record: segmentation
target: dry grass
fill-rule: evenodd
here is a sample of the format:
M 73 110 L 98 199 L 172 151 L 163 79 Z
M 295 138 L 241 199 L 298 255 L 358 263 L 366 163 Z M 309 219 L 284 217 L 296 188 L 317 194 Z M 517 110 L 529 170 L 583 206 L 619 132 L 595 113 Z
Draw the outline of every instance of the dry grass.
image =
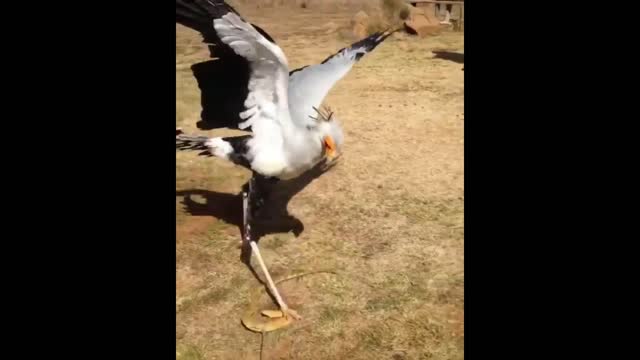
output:
M 422 39 L 400 35 L 391 38 L 366 57 L 330 92 L 327 100 L 346 130 L 345 154 L 340 165 L 311 183 L 291 200 L 288 210 L 305 224 L 305 231 L 297 238 L 290 233 L 267 234 L 259 243 L 275 279 L 302 271 L 333 269 L 337 274 L 317 274 L 281 285 L 285 297 L 305 318 L 290 327 L 264 336 L 264 359 L 462 359 L 464 334 L 463 163 L 463 72 L 460 64 L 432 59 L 430 49 L 463 50 L 463 35 L 446 32 L 432 38 Z M 250 175 L 246 171 L 215 158 L 198 158 L 194 154 L 178 153 L 177 162 L 176 193 L 201 190 L 188 208 L 184 206 L 181 195 L 176 197 L 177 238 L 176 329 L 178 359 L 258 359 L 262 336 L 244 330 L 239 320 L 250 301 L 249 295 L 259 284 L 239 259 L 239 229 L 213 210 L 239 207 L 233 196 Z M 347 25 L 354 12 L 310 7 L 260 9 L 236 3 L 238 9 L 247 19 L 264 27 L 284 49 L 292 68 L 320 61 L 346 44 L 333 33 L 327 33 L 324 24 L 330 20 L 341 26 Z M 176 123 L 186 131 L 198 133 L 194 126 L 199 116 L 199 93 L 188 66 L 208 57 L 196 34 L 178 26 L 176 53 Z M 209 135 L 233 132 L 219 129 Z

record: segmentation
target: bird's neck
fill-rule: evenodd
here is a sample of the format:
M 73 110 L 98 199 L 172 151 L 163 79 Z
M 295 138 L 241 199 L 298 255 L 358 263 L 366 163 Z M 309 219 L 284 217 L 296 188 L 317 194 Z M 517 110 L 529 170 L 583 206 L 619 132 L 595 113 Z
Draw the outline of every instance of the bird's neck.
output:
M 292 129 L 290 134 L 286 136 L 284 144 L 285 148 L 285 153 L 288 158 L 288 163 L 294 167 L 306 167 L 315 164 L 322 154 L 322 144 L 317 133 L 306 128 L 302 129 L 298 127 Z

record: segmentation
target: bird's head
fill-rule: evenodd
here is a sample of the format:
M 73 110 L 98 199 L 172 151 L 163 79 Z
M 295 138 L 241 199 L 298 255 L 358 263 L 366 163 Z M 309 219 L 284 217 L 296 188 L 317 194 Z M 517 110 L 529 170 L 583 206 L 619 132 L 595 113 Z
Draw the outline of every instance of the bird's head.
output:
M 336 159 L 340 156 L 344 137 L 342 129 L 332 111 L 328 107 L 321 110 L 314 108 L 318 115 L 315 119 L 317 122 L 317 127 L 323 151 L 323 154 L 326 158 L 328 162 L 334 161 Z

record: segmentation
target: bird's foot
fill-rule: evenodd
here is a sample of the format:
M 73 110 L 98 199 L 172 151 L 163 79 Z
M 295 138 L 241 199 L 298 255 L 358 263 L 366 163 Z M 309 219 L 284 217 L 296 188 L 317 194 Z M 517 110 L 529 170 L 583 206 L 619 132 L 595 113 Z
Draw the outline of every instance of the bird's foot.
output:
M 291 316 L 292 317 L 296 320 L 301 320 L 302 318 L 295 310 L 288 308 L 287 307 L 286 311 L 283 311 L 285 317 Z
M 271 319 L 280 318 L 285 317 L 283 318 L 288 318 L 290 317 L 296 320 L 301 320 L 302 318 L 296 311 L 287 307 L 283 308 L 279 309 L 281 310 L 265 310 L 261 311 L 261 314 Z
M 274 331 L 288 326 L 295 320 L 300 320 L 301 318 L 294 310 L 286 308 L 286 310 L 263 310 L 259 313 L 263 316 L 260 316 L 249 310 L 242 319 L 242 322 L 249 330 L 262 333 Z

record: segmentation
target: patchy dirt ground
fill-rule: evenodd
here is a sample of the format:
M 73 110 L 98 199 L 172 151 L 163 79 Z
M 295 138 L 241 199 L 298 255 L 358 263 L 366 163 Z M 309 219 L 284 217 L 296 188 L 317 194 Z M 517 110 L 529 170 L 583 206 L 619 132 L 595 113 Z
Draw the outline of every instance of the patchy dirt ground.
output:
M 346 132 L 344 154 L 337 167 L 283 197 L 292 196 L 287 209 L 305 226 L 298 238 L 292 233 L 275 230 L 261 238 L 260 247 L 275 280 L 303 271 L 332 270 L 335 274 L 316 274 L 282 285 L 283 297 L 305 318 L 285 329 L 262 336 L 244 329 L 239 320 L 260 283 L 240 260 L 240 231 L 238 226 L 241 204 L 238 192 L 249 176 L 249 172 L 219 159 L 197 157 L 195 153 L 177 153 L 176 204 L 177 237 L 176 330 L 178 359 L 259 359 L 262 347 L 262 359 L 463 359 L 464 278 L 463 221 L 464 73 L 462 64 L 434 58 L 430 50 L 441 49 L 464 52 L 463 33 L 447 31 L 424 40 L 400 34 L 386 41 L 354 67 L 352 71 L 334 87 L 325 102 L 332 107 Z M 267 30 L 284 50 L 292 68 L 320 61 L 351 41 L 340 36 L 337 27 L 347 26 L 354 10 L 342 8 L 313 9 L 236 7 L 244 17 Z M 189 133 L 203 133 L 194 127 L 200 113 L 199 92 L 188 66 L 207 58 L 207 51 L 196 33 L 176 25 L 177 125 Z M 206 133 L 212 136 L 233 131 L 219 130 Z

